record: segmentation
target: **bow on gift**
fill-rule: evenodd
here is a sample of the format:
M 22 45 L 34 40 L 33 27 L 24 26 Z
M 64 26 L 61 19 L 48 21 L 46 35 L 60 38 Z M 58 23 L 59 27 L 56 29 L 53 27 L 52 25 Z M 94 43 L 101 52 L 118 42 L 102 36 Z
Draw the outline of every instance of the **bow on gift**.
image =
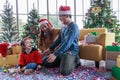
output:
M 115 46 L 119 46 L 119 43 L 117 42 L 113 42 L 112 45 Z

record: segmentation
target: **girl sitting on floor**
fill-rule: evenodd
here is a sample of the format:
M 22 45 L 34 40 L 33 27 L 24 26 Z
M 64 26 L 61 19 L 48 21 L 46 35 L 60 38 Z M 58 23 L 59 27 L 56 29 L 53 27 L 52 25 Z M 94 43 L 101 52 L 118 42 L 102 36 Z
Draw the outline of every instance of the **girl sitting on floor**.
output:
M 32 39 L 28 38 L 25 38 L 21 41 L 22 51 L 20 55 L 19 64 L 18 63 L 19 67 L 18 68 L 18 72 L 24 72 L 24 74 L 28 74 L 32 73 L 35 69 L 40 69 L 41 67 L 42 61 L 42 57 L 38 50 L 32 47 Z

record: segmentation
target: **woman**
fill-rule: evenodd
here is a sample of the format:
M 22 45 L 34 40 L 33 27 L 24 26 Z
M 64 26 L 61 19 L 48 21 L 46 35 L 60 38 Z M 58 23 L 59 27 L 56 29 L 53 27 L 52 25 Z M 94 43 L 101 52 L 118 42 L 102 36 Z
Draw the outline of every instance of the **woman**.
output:
M 56 39 L 60 31 L 60 29 L 53 28 L 53 26 L 49 20 L 45 19 L 40 19 L 39 22 L 39 28 L 38 41 L 39 42 L 38 46 L 41 52 L 42 52 L 48 48 Z

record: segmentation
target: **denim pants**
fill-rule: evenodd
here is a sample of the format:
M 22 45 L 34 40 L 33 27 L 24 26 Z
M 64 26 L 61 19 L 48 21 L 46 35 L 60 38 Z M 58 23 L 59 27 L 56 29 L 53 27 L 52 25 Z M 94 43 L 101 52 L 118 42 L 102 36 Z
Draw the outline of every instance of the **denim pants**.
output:
M 46 60 L 49 58 L 45 57 L 43 59 L 42 66 L 46 67 L 47 68 L 52 68 L 59 67 L 60 63 L 60 58 L 61 57 L 57 56 L 54 62 L 50 63 Z
M 61 55 L 60 69 L 60 73 L 64 75 L 68 75 L 71 74 L 72 70 L 76 67 L 77 63 L 76 59 L 76 55 L 72 54 L 68 54 L 66 53 Z
M 65 53 L 67 54 L 63 54 L 59 56 L 57 56 L 54 62 L 50 63 L 46 60 L 48 59 L 46 58 L 43 59 L 43 64 L 42 64 L 44 67 L 51 68 L 59 67 L 60 73 L 63 75 L 69 75 L 72 71 L 77 65 L 77 62 L 76 55 L 72 54 L 69 54 Z
M 37 66 L 37 64 L 35 63 L 30 63 L 26 65 L 26 69 L 31 69 L 35 70 Z

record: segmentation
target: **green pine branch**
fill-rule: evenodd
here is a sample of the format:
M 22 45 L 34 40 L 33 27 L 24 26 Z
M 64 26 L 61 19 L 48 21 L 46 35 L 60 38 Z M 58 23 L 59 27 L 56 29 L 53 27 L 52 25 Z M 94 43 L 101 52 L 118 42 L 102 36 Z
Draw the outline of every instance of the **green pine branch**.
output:
M 111 2 L 108 0 L 91 0 L 91 6 L 85 16 L 85 20 L 83 21 L 84 25 L 84 28 L 99 28 L 104 27 L 108 29 L 108 31 L 115 32 L 116 37 L 115 38 L 116 41 L 120 43 L 120 30 L 119 26 L 120 28 L 119 20 L 118 22 L 117 18 L 114 13 L 110 6 Z
M 37 40 L 38 36 L 37 38 L 38 32 L 38 22 L 40 17 L 39 16 L 38 12 L 34 7 L 29 13 L 27 21 L 27 24 L 22 27 L 24 27 L 24 31 L 22 37 L 25 38 L 23 37 L 28 37 L 32 38 L 34 42 L 34 46 L 37 47 L 38 47 L 38 41 Z
M 10 43 L 19 41 L 20 38 L 19 37 L 18 31 L 19 33 L 17 26 L 16 25 L 16 21 L 14 17 L 13 16 L 13 8 L 7 1 L 6 4 L 5 3 L 3 13 L 4 14 L 0 15 L 2 19 L 2 28 L 1 26 L 2 32 L 2 36 L 0 37 L 2 37 L 0 41 L 5 41 L 10 42 Z

